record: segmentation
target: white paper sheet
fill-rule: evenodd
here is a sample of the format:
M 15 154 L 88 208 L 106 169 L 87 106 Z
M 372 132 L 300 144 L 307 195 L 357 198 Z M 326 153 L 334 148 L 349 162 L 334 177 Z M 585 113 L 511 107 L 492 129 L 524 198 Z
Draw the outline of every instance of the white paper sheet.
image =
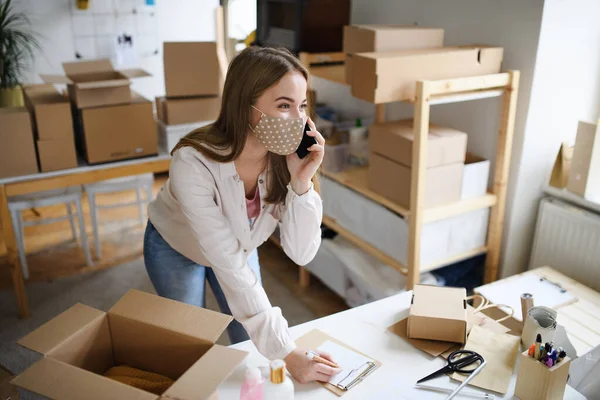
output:
M 532 293 L 534 300 L 534 306 L 544 306 L 553 308 L 574 302 L 577 299 L 567 291 L 563 291 L 560 287 L 553 283 L 546 280 L 541 280 L 539 276 L 533 274 L 529 274 L 518 278 L 501 281 L 481 287 L 476 291 L 495 304 L 503 304 L 511 306 L 514 310 L 514 318 L 519 321 L 523 321 L 520 296 L 524 293 Z M 560 284 L 560 282 L 555 283 Z
M 335 343 L 331 341 L 325 341 L 317 350 L 331 354 L 332 358 L 342 369 L 342 371 L 331 378 L 329 382 L 334 385 L 340 385 L 344 386 L 349 384 L 368 367 L 368 362 L 372 362 L 373 360 Z

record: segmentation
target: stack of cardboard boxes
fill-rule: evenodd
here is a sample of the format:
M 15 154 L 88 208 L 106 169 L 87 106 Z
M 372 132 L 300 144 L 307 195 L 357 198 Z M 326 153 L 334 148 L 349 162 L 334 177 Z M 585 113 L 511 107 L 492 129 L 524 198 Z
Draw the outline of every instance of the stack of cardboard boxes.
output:
M 131 79 L 149 75 L 144 70 L 134 69 L 118 71 L 114 69 L 110 61 L 106 59 L 89 61 L 63 63 L 64 75 L 42 75 L 42 79 L 48 83 L 66 84 L 71 102 L 77 145 L 81 154 L 89 164 L 101 163 L 156 154 L 158 149 L 153 116 L 152 102 L 130 90 Z
M 416 81 L 454 78 L 499 73 L 503 56 L 503 49 L 499 47 L 481 46 L 469 46 L 443 47 L 443 39 L 444 33 L 442 29 L 395 25 L 357 25 L 344 27 L 344 51 L 347 55 L 345 76 L 346 82 L 350 85 L 353 96 L 376 104 L 414 99 Z
M 165 42 L 163 51 L 164 57 L 164 71 L 166 96 L 156 98 L 156 107 L 159 126 L 159 140 L 166 151 L 170 151 L 180 138 L 195 128 L 213 122 L 218 116 L 221 106 L 221 94 L 223 79 L 221 75 L 216 42 Z M 175 125 L 181 125 L 181 130 L 177 127 L 171 128 Z

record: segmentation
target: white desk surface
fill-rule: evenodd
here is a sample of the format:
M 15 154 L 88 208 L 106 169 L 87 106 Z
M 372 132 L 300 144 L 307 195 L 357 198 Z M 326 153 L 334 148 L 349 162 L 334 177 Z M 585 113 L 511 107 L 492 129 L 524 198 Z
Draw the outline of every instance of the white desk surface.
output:
M 440 357 L 434 358 L 410 345 L 407 341 L 387 331 L 387 327 L 399 321 L 407 316 L 412 292 L 406 292 L 388 298 L 326 317 L 315 320 L 290 328 L 293 338 L 299 337 L 313 329 L 319 329 L 374 358 L 382 363 L 381 367 L 343 396 L 343 400 L 358 399 L 444 399 L 447 394 L 415 389 L 414 384 L 417 380 L 444 366 L 446 361 Z M 238 399 L 245 372 L 245 366 L 243 362 L 219 388 L 219 399 Z M 336 395 L 316 383 L 302 385 L 294 381 L 296 392 L 296 399 L 338 399 Z M 259 354 L 250 340 L 231 347 L 250 352 L 245 363 L 267 368 L 268 361 Z M 441 377 L 426 383 L 443 387 L 454 388 L 459 384 L 448 377 Z M 517 399 L 513 396 L 517 367 L 507 395 L 503 396 L 494 393 L 498 399 Z M 568 385 L 564 399 L 586 399 Z M 463 391 L 480 391 L 474 387 L 466 386 Z M 465 395 L 456 398 L 470 398 Z
M 157 155 L 120 161 L 111 162 L 100 164 L 90 165 L 81 159 L 78 159 L 78 167 L 74 168 L 49 172 L 39 172 L 34 174 L 11 177 L 0 179 L 0 185 L 42 179 L 75 174 L 100 170 L 124 166 L 140 164 L 156 161 L 168 160 L 171 156 L 167 153 L 162 152 Z

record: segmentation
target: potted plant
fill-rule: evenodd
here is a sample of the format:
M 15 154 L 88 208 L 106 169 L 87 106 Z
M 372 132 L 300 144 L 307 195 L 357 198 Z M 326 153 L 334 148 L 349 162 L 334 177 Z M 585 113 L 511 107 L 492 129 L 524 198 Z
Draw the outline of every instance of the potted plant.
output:
M 13 11 L 12 0 L 0 0 L 0 107 L 16 107 L 23 106 L 23 98 L 20 84 L 21 84 L 25 72 L 33 59 L 35 52 L 40 49 L 40 45 L 35 33 L 31 31 L 31 22 L 25 13 Z

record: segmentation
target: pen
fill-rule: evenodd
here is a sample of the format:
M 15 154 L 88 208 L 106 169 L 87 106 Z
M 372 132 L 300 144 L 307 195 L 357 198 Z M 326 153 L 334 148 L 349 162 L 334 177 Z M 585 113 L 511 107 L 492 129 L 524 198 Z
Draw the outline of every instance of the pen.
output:
M 541 334 L 538 333 L 536 338 L 535 345 L 535 349 L 534 358 L 538 360 L 540 359 L 540 348 L 542 341 Z
M 482 369 L 486 366 L 487 362 L 485 360 L 481 362 L 481 364 L 472 372 L 471 372 L 469 376 L 446 398 L 446 400 L 450 400 L 454 398 L 463 388 L 465 386 L 476 376 L 480 373 Z
M 333 368 L 340 368 L 338 364 L 332 362 L 318 355 L 316 352 L 310 350 L 305 353 L 305 354 L 309 360 L 312 360 L 329 366 Z
M 566 352 L 563 350 L 561 350 L 559 354 L 557 359 L 557 363 L 561 362 L 566 356 Z
M 495 399 L 495 395 L 488 393 L 482 393 L 470 391 L 460 391 L 461 396 L 468 396 L 476 398 L 481 398 L 491 400 Z M 421 384 L 417 384 L 415 387 L 419 389 L 429 390 L 434 391 L 445 393 L 451 393 L 454 391 L 451 389 Z

